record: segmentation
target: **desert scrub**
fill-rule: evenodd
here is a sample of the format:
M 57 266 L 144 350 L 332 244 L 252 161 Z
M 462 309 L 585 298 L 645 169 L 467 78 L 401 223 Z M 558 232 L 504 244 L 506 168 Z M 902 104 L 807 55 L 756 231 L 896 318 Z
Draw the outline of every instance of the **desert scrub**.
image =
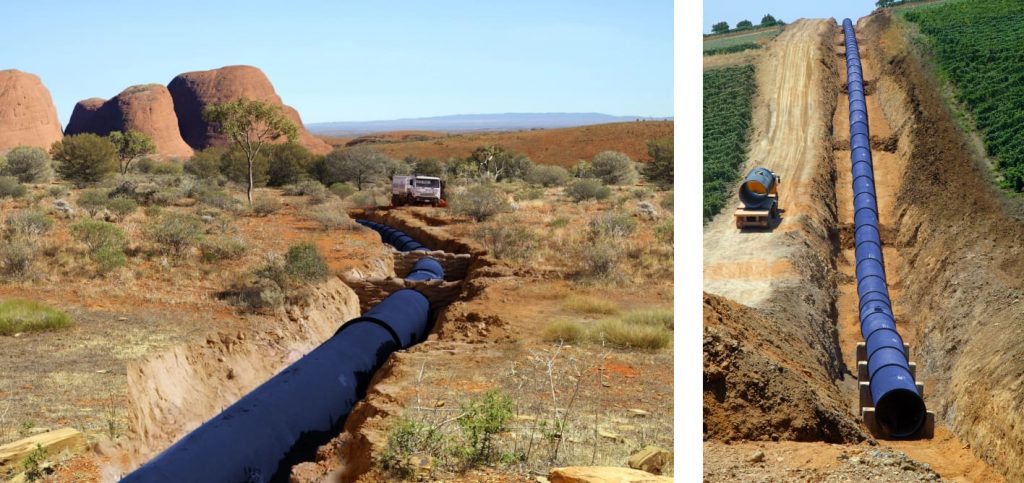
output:
M 631 235 L 635 232 L 637 225 L 636 220 L 630 215 L 624 212 L 612 211 L 607 211 L 594 216 L 589 223 L 590 236 L 595 238 L 602 237 L 608 237 L 621 239 Z
M 553 219 L 545 225 L 551 228 L 560 228 L 564 227 L 568 225 L 570 220 L 566 217 L 561 217 L 561 216 Z
M 572 199 L 577 202 L 588 200 L 606 200 L 611 194 L 611 189 L 603 184 L 600 180 L 591 178 L 579 179 L 569 184 L 565 189 L 565 193 Z
M 596 155 L 591 163 L 591 175 L 600 179 L 603 183 L 611 185 L 625 185 L 634 183 L 637 180 L 638 174 L 633 162 L 626 154 L 615 151 L 605 151 Z
M 545 341 L 567 343 L 576 343 L 585 340 L 588 334 L 586 328 L 580 323 L 576 321 L 564 320 L 556 320 L 545 327 L 542 333 L 542 337 Z
M 304 180 L 297 183 L 284 186 L 283 193 L 287 196 L 309 196 L 310 204 L 317 204 L 325 202 L 328 198 L 329 192 L 325 186 L 316 180 Z
M 544 190 L 540 188 L 527 188 L 517 192 L 516 191 L 515 198 L 518 201 L 527 201 L 541 199 L 544 195 Z
M 446 443 L 446 438 L 440 427 L 406 417 L 402 417 L 395 422 L 388 432 L 386 445 L 381 455 L 381 464 L 383 468 L 393 475 L 405 479 L 414 477 L 416 468 L 410 466 L 410 460 L 416 455 L 439 455 L 443 453 Z
M 522 262 L 531 259 L 538 247 L 538 237 L 530 229 L 514 220 L 503 220 L 505 221 L 479 227 L 474 233 L 475 238 L 480 241 L 489 252 L 500 259 L 518 261 Z
M 71 326 L 71 318 L 64 312 L 35 301 L 16 299 L 0 300 L 0 335 L 8 336 L 23 332 L 35 332 L 55 330 Z
M 231 236 L 214 236 L 201 240 L 199 246 L 203 261 L 210 262 L 214 262 L 222 260 L 233 260 L 238 259 L 245 255 L 249 248 L 248 244 L 241 237 Z
M 565 184 L 571 177 L 569 171 L 559 166 L 551 165 L 533 165 L 528 171 L 526 175 L 525 180 L 529 183 L 546 187 L 561 186 Z
M 325 259 L 319 252 L 315 244 L 311 242 L 303 242 L 290 246 L 285 256 L 284 268 L 286 273 L 294 279 L 306 282 L 317 282 L 325 280 L 330 272 Z
M 658 239 L 670 245 L 674 244 L 674 223 L 672 218 L 670 218 L 655 228 L 655 234 Z
M 41 209 L 31 207 L 19 210 L 9 215 L 5 221 L 5 227 L 7 232 L 10 237 L 35 237 L 48 232 L 53 228 L 53 220 Z
M 36 253 L 36 248 L 35 243 L 22 237 L 16 237 L 16 238 L 5 240 L 0 244 L 0 271 L 5 275 L 14 277 L 18 276 L 22 276 L 28 273 L 34 260 Z
M 603 299 L 585 296 L 569 296 L 562 305 L 563 309 L 574 312 L 584 314 L 597 314 L 610 315 L 619 313 L 619 306 L 613 302 Z
M 492 183 L 472 185 L 461 192 L 452 194 L 450 201 L 450 209 L 452 213 L 471 217 L 475 221 L 482 221 L 501 213 L 511 211 L 511 207 L 497 187 Z
M 674 330 L 674 315 L 671 310 L 663 309 L 650 309 L 648 310 L 638 310 L 629 312 L 623 315 L 622 320 L 625 323 L 631 325 L 640 325 L 658 327 L 664 328 L 670 330 Z
M 17 178 L 12 176 L 0 176 L 0 199 L 7 197 L 14 199 L 19 198 L 25 195 L 27 191 L 27 188 L 19 182 Z
M 324 204 L 308 207 L 302 211 L 302 216 L 319 224 L 322 230 L 329 230 L 342 228 L 353 229 L 357 226 L 340 204 L 332 203 L 330 204 Z
M 28 146 L 19 146 L 8 152 L 6 156 L 6 165 L 0 168 L 0 175 L 16 177 L 21 183 L 41 183 L 51 180 L 53 173 L 51 166 L 51 160 L 47 152 L 41 148 Z
M 118 267 L 125 265 L 126 261 L 124 250 L 127 242 L 127 238 L 123 230 L 115 224 L 96 220 L 83 220 L 70 226 L 72 235 L 76 240 L 86 245 L 89 257 L 97 266 L 98 273 L 106 273 Z
M 366 208 L 376 207 L 380 205 L 380 201 L 376 195 L 371 189 L 366 191 L 359 191 L 351 195 L 348 199 L 355 207 Z
M 282 204 L 278 199 L 271 195 L 262 191 L 256 193 L 253 197 L 251 208 L 251 212 L 253 215 L 263 217 L 274 213 L 278 211 L 282 208 Z
M 465 456 L 470 463 L 483 464 L 489 464 L 495 462 L 497 454 L 495 446 L 496 440 L 500 434 L 506 431 L 513 415 L 514 401 L 502 392 L 495 390 L 489 390 L 481 395 L 471 398 L 460 405 L 462 415 L 457 419 L 467 443 Z
M 188 214 L 165 212 L 155 220 L 144 227 L 144 231 L 150 240 L 162 248 L 165 253 L 181 256 L 201 239 L 203 232 L 202 222 L 195 216 Z
M 339 199 L 344 199 L 350 196 L 357 191 L 356 190 L 355 187 L 347 183 L 333 183 L 329 188 L 330 192 L 337 196 Z
M 119 220 L 123 219 L 136 211 L 138 207 L 138 203 L 133 199 L 121 196 L 117 196 L 108 199 L 105 205 L 106 209 L 108 210 Z
M 75 203 L 82 209 L 89 213 L 90 216 L 94 216 L 106 207 L 109 200 L 109 190 L 101 189 L 87 189 L 80 192 Z

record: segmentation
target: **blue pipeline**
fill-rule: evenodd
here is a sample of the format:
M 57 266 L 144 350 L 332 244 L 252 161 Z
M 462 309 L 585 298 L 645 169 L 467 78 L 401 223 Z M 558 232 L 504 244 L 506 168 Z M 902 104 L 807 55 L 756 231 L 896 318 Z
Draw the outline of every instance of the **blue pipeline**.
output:
M 916 433 L 924 422 L 926 414 L 925 404 L 911 374 L 902 340 L 897 331 L 886 280 L 878 220 L 878 211 L 870 146 L 867 109 L 864 92 L 863 72 L 853 25 L 849 18 L 843 20 L 846 52 L 854 213 L 854 230 L 857 285 L 862 336 L 865 340 L 871 393 L 877 421 L 895 437 L 908 437 Z
M 430 303 L 424 295 L 412 289 L 403 289 L 393 293 L 364 314 L 345 323 L 331 338 L 171 446 L 122 480 L 126 482 L 250 482 L 287 481 L 292 465 L 313 459 L 317 446 L 337 435 L 354 405 L 363 398 L 374 374 L 393 352 L 410 347 L 424 340 L 429 330 Z M 406 279 L 413 280 L 444 279 L 442 264 L 431 258 L 425 257 L 418 260 Z
M 383 242 L 393 246 L 400 251 L 406 252 L 411 251 L 429 251 L 429 248 L 421 244 L 408 235 L 394 228 L 378 223 L 367 220 L 357 219 L 356 222 L 364 226 L 372 229 L 378 232 L 381 236 Z

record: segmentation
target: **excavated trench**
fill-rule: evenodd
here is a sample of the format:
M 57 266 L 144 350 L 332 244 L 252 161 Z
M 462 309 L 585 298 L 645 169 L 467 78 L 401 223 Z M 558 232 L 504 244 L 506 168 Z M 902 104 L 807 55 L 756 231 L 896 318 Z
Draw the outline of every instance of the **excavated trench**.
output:
M 881 442 L 931 464 L 940 475 L 982 480 L 997 478 L 992 468 L 1013 482 L 1024 478 L 1024 432 L 1019 431 L 1024 415 L 1020 396 L 1024 391 L 1024 312 L 1020 308 L 1024 277 L 1024 229 L 995 187 L 985 166 L 971 150 L 967 138 L 957 127 L 930 73 L 918 54 L 912 51 L 904 30 L 885 12 L 860 19 L 856 28 L 863 65 L 874 168 L 881 238 L 891 299 L 899 332 L 911 348 L 910 359 L 917 362 L 917 380 L 924 383 L 924 396 L 928 409 L 936 412 L 938 423 L 934 440 Z M 833 123 L 839 236 L 836 263 L 839 274 L 836 320 L 844 366 L 856 370 L 854 346 L 861 340 L 854 258 L 849 131 L 846 92 L 842 91 Z M 841 384 L 852 412 L 860 412 L 855 379 Z M 841 27 L 837 27 L 833 44 L 837 59 L 844 55 Z M 983 462 L 956 455 L 967 447 Z M 839 84 L 845 79 L 845 64 L 837 62 Z

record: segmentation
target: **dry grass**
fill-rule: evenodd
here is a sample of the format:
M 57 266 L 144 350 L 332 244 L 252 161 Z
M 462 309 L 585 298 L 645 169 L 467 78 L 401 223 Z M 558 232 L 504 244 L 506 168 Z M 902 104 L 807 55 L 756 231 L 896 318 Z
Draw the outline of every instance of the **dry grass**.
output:
M 632 324 L 622 319 L 607 319 L 599 322 L 591 331 L 591 338 L 597 338 L 615 347 L 652 350 L 667 348 L 672 342 L 672 331 L 661 326 L 653 325 Z
M 71 325 L 71 318 L 64 312 L 34 301 L 17 299 L 0 301 L 0 335 L 9 336 L 17 333 L 49 331 L 64 328 Z
M 570 296 L 563 304 L 563 309 L 574 312 L 584 314 L 614 315 L 620 311 L 619 306 L 613 302 L 607 300 L 584 296 Z
M 547 341 L 554 342 L 575 343 L 585 339 L 588 335 L 587 330 L 581 323 L 575 321 L 565 320 L 557 320 L 544 328 L 543 333 L 543 339 Z

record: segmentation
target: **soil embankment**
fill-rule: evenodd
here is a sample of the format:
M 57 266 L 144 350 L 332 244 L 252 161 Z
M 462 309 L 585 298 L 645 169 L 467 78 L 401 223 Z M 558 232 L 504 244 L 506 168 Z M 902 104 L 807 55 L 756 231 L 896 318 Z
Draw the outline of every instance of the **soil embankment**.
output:
M 913 346 L 912 353 L 925 384 L 925 396 L 929 409 L 980 457 L 1013 481 L 1024 479 L 1024 431 L 1024 403 L 1021 399 L 1024 381 L 1024 312 L 1021 305 L 1024 292 L 1024 226 L 992 182 L 984 164 L 969 148 L 968 137 L 959 130 L 940 94 L 941 90 L 919 55 L 913 51 L 900 24 L 886 13 L 869 16 L 858 22 L 863 53 L 877 69 L 876 91 L 882 119 L 887 119 L 897 140 L 894 158 L 904 165 L 891 175 L 891 209 L 882 211 L 883 223 L 892 227 L 894 257 L 886 252 L 887 271 L 898 292 L 896 316 L 906 322 L 901 329 Z
M 772 231 L 737 231 L 731 213 L 739 204 L 736 199 L 704 229 L 704 291 L 750 307 L 738 308 L 716 297 L 705 298 L 705 419 L 705 439 L 786 439 L 854 442 L 864 438 L 834 381 L 844 376 L 833 318 L 835 290 L 834 247 L 836 216 L 831 128 L 837 93 L 835 61 L 831 45 L 835 23 L 831 20 L 802 20 L 792 24 L 766 48 L 757 65 L 757 93 L 753 117 L 754 125 L 746 169 L 764 165 L 781 176 L 780 205 L 785 211 L 782 223 Z M 799 374 L 808 393 L 802 397 L 786 391 L 794 374 Z M 736 370 L 748 366 L 775 369 L 779 374 L 757 370 Z

